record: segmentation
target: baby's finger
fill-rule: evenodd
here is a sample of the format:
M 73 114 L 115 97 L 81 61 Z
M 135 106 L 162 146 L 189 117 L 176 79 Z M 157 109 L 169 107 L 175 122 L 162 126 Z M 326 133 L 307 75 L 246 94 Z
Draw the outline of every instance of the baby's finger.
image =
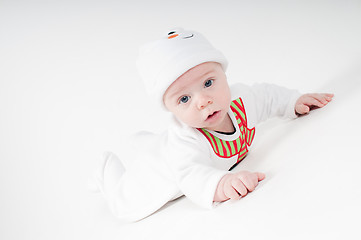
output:
M 296 105 L 295 109 L 298 114 L 305 114 L 309 112 L 310 110 L 311 109 L 307 106 L 302 104 L 297 104 L 299 105 Z
M 239 194 L 240 195 L 243 197 L 243 196 L 247 195 L 248 191 L 247 189 L 242 182 L 238 179 L 233 179 L 232 182 L 232 186 Z M 239 199 L 239 196 L 238 197 Z
M 258 178 L 256 174 L 248 174 L 250 175 L 246 175 L 240 176 L 240 179 L 245 187 L 250 191 L 253 191 L 258 184 Z
M 334 94 L 326 93 L 324 93 L 325 96 L 327 101 L 329 101 L 327 102 L 331 101 L 334 96 Z
M 232 185 L 226 185 L 228 186 L 224 186 L 224 195 L 229 198 L 233 200 L 235 200 L 239 199 L 239 195 L 237 191 L 234 189 Z
M 323 104 L 324 105 L 326 105 L 328 103 L 327 96 L 324 94 L 313 94 L 312 96 L 317 100 Z
M 314 95 L 310 95 L 306 100 L 305 98 L 304 104 L 308 106 L 315 106 L 320 107 L 320 108 L 324 106 L 326 104 L 324 104 L 316 98 L 315 97 Z
M 258 179 L 258 181 L 260 181 L 264 180 L 266 176 L 264 175 L 266 174 L 259 172 L 254 173 L 257 175 Z

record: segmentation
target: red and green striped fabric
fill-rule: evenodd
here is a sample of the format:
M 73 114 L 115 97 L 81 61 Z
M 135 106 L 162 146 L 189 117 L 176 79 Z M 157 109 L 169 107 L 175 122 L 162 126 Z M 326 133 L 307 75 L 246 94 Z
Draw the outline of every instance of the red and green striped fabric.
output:
M 254 138 L 255 128 L 251 129 L 247 128 L 247 119 L 246 114 L 243 103 L 241 98 L 231 101 L 231 105 L 230 107 L 234 114 L 238 124 L 240 131 L 240 137 L 233 141 L 227 141 L 220 139 L 202 128 L 197 128 L 206 138 L 209 142 L 216 155 L 223 158 L 229 158 L 238 155 L 237 162 L 241 161 L 244 158 L 248 151 L 247 146 L 250 146 Z

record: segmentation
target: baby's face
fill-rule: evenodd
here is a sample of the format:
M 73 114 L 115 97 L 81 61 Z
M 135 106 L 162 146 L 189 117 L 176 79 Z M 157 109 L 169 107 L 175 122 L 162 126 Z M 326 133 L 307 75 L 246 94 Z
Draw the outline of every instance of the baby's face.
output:
M 208 62 L 199 65 L 189 70 L 181 76 L 168 88 L 163 97 L 163 100 L 167 109 L 173 113 L 179 120 L 192 127 L 197 128 L 203 128 L 216 131 L 222 128 L 226 122 L 225 120 L 231 101 L 231 96 L 230 91 L 225 74 L 220 64 L 213 62 Z

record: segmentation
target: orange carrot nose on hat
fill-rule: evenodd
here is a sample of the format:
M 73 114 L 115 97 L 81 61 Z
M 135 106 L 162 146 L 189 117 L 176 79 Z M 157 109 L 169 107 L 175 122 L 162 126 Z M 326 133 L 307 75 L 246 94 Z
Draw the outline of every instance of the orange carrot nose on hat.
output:
M 154 98 L 164 107 L 163 99 L 163 95 L 167 89 L 177 78 L 190 69 L 204 62 L 216 62 L 220 63 L 225 71 L 227 67 L 227 61 L 223 54 L 212 46 L 203 35 L 197 32 L 184 30 L 180 28 L 168 32 L 163 38 L 156 40 L 145 45 L 140 48 L 137 64 L 138 70 L 148 92 Z

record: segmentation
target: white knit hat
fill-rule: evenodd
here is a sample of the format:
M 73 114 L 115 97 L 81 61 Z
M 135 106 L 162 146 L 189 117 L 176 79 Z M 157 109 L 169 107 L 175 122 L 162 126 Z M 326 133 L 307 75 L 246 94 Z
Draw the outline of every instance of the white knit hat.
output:
M 179 77 L 188 70 L 202 63 L 209 62 L 217 62 L 221 64 L 224 71 L 226 70 L 228 64 L 226 59 L 223 54 L 212 46 L 200 33 L 192 31 L 186 31 L 182 29 L 176 29 L 169 32 L 167 35 L 160 39 L 149 43 L 140 48 L 139 57 L 137 63 L 138 70 L 143 81 L 144 81 L 147 92 L 164 107 L 163 96 L 168 87 Z

